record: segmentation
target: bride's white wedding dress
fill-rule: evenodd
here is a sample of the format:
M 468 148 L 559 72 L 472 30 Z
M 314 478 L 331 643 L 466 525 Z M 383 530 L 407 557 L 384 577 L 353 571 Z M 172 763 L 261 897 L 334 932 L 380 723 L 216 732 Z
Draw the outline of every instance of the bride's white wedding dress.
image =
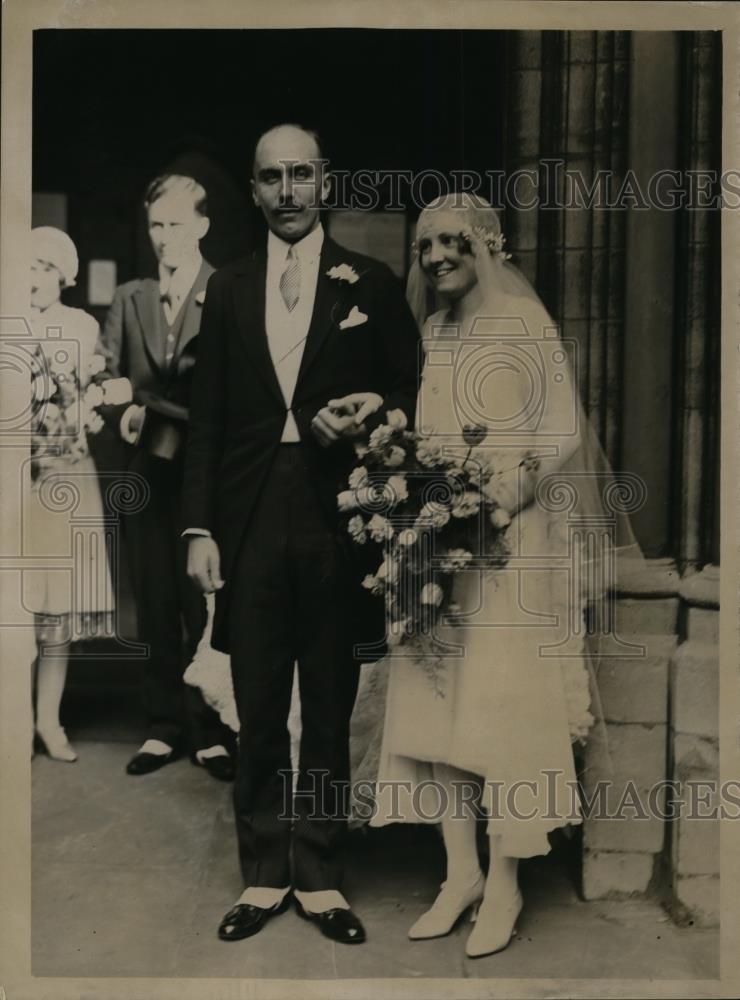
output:
M 571 791 L 576 779 L 571 740 L 585 737 L 591 724 L 589 681 L 582 636 L 570 637 L 568 512 L 547 510 L 538 502 L 528 502 L 512 520 L 507 532 L 512 556 L 504 569 L 457 573 L 452 597 L 471 617 L 468 624 L 438 627 L 440 639 L 464 648 L 463 655 L 445 657 L 437 672 L 437 691 L 419 661 L 402 645 L 386 660 L 389 676 L 375 813 L 370 823 L 439 821 L 439 795 L 430 784 L 434 762 L 447 763 L 486 780 L 483 803 L 489 817 L 489 832 L 502 834 L 502 853 L 515 858 L 548 853 L 547 831 L 578 820 Z M 473 332 L 445 326 L 445 313 L 434 314 L 425 323 L 424 339 L 427 355 L 418 406 L 417 429 L 439 435 L 439 442 L 467 454 L 461 428 L 480 413 L 492 429 L 482 447 L 498 458 L 497 467 L 513 469 L 527 450 L 543 455 L 539 475 L 557 470 L 579 444 L 573 431 L 573 388 L 561 353 L 535 342 L 551 324 L 544 310 L 530 300 L 509 298 L 496 315 L 510 317 L 488 327 L 488 342 L 479 324 Z M 549 384 L 530 427 L 525 416 L 532 396 L 532 367 L 527 359 L 536 359 Z M 512 497 L 526 485 L 518 468 L 502 477 L 503 490 Z M 518 819 L 506 805 L 506 790 L 517 788 L 514 813 L 539 811 L 536 818 Z M 522 319 L 533 345 L 522 345 Z M 584 605 L 578 597 L 575 615 L 582 616 Z M 522 413 L 518 428 L 509 418 Z M 506 343 L 507 332 L 519 341 Z

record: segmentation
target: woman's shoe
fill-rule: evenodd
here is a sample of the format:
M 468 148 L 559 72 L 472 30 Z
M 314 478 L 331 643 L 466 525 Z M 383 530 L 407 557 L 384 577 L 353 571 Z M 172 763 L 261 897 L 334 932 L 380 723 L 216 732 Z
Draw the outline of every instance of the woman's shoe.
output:
M 467 942 L 465 951 L 468 958 L 476 958 L 495 953 L 506 948 L 516 933 L 516 923 L 523 906 L 523 899 L 518 887 L 513 895 L 507 900 L 501 901 L 494 895 L 487 896 L 479 910 L 476 924 Z
M 37 735 L 44 746 L 49 756 L 53 759 L 66 762 L 74 762 L 78 759 L 76 753 L 68 742 L 65 731 L 62 727 L 43 733 L 37 730 Z
M 475 882 L 467 887 L 459 887 L 444 882 L 441 887 L 441 891 L 430 909 L 423 914 L 408 931 L 408 937 L 413 940 L 429 939 L 444 936 L 450 933 L 458 921 L 468 908 L 473 907 L 471 919 L 475 920 L 478 905 L 483 897 L 485 885 L 485 878 L 481 872 Z

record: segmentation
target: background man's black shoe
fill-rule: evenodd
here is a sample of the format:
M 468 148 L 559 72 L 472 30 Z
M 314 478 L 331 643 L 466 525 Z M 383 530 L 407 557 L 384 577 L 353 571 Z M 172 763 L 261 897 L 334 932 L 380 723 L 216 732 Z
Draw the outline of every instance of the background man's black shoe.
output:
M 273 907 L 265 908 L 250 904 L 236 904 L 223 918 L 218 929 L 218 937 L 222 940 L 227 941 L 240 940 L 257 934 L 264 926 L 270 918 L 286 911 L 289 905 L 290 893 L 286 893 L 284 899 Z
M 316 923 L 324 936 L 340 943 L 352 944 L 365 942 L 366 938 L 364 927 L 358 918 L 349 909 L 341 908 L 333 908 L 320 913 L 313 913 L 306 911 L 297 898 L 294 897 L 297 912 L 303 918 Z
M 169 754 L 155 754 L 138 751 L 131 759 L 126 766 L 126 772 L 131 775 L 142 775 L 154 772 L 177 758 L 176 750 L 172 750 Z
M 234 780 L 236 771 L 234 759 L 229 754 L 220 754 L 216 756 L 198 759 L 196 755 L 191 756 L 192 761 L 196 766 L 203 767 L 212 777 L 225 782 L 230 782 Z

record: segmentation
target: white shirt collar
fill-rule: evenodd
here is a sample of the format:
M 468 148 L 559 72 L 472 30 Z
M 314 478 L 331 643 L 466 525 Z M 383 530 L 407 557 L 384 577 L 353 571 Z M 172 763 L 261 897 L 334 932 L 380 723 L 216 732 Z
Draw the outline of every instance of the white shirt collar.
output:
M 324 231 L 320 222 L 316 228 L 296 243 L 291 244 L 279 237 L 270 230 L 268 234 L 267 253 L 269 258 L 274 257 L 282 261 L 286 259 L 291 245 L 303 264 L 308 264 L 316 260 L 320 255 L 324 239 Z
M 194 283 L 204 259 L 198 250 L 194 256 L 184 261 L 174 270 L 166 267 L 160 262 L 159 267 L 159 286 L 161 295 L 170 294 L 178 292 L 182 298 L 188 293 Z

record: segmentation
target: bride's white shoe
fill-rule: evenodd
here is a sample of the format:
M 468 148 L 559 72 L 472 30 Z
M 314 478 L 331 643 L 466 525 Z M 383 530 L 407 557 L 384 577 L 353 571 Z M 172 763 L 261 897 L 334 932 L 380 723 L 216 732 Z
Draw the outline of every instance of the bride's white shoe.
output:
M 54 759 L 66 762 L 74 762 L 78 760 L 77 755 L 68 741 L 63 727 L 58 728 L 44 732 L 37 730 L 37 734 L 44 746 L 49 756 Z
M 413 940 L 429 939 L 448 935 L 458 920 L 468 908 L 473 907 L 472 920 L 476 919 L 478 905 L 483 897 L 485 878 L 481 872 L 474 883 L 466 887 L 451 885 L 447 882 L 442 883 L 441 890 L 431 908 L 422 915 L 408 931 L 408 937 Z
M 478 913 L 476 924 L 466 944 L 466 955 L 472 959 L 504 950 L 516 933 L 516 923 L 523 906 L 523 898 L 517 886 L 513 895 L 509 894 L 507 898 L 501 898 L 500 894 L 490 893 L 485 896 Z

